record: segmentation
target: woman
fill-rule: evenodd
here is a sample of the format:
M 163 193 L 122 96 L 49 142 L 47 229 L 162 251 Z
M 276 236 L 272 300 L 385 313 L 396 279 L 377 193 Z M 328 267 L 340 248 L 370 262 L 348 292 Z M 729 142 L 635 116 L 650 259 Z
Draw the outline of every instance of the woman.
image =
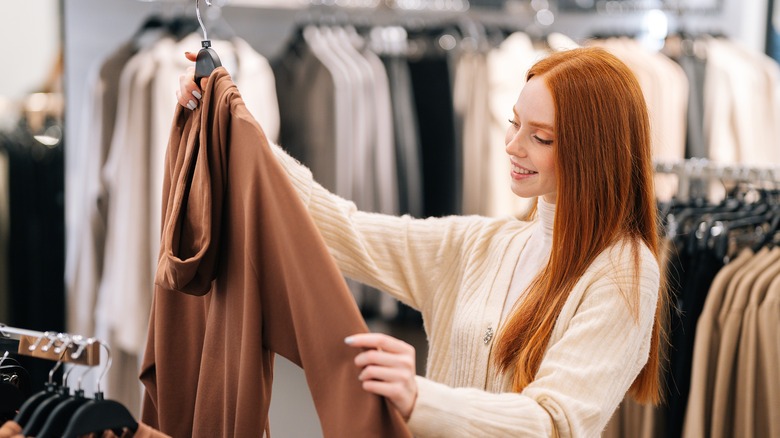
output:
M 511 188 L 517 196 L 539 198 L 527 221 L 512 218 L 456 217 L 417 219 L 359 212 L 351 202 L 338 198 L 313 181 L 310 172 L 276 146 L 275 150 L 344 274 L 385 291 L 421 311 L 430 345 L 426 378 L 415 375 L 414 347 L 386 335 L 374 333 L 351 336 L 345 341 L 358 349 L 355 361 L 365 390 L 387 397 L 404 416 L 415 436 L 598 436 L 627 392 L 640 402 L 659 402 L 659 345 L 663 296 L 660 285 L 659 256 L 648 117 L 643 96 L 636 79 L 624 64 L 600 48 L 586 48 L 554 53 L 532 67 L 510 118 L 506 138 Z M 193 110 L 200 98 L 191 70 L 181 78 L 178 101 Z

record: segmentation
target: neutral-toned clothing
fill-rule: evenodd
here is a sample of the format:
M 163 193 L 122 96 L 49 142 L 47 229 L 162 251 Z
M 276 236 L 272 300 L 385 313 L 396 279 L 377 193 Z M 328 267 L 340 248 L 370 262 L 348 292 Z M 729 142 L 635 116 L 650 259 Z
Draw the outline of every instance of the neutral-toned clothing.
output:
M 760 348 L 758 337 L 758 309 L 768 290 L 770 283 L 780 272 L 780 248 L 776 247 L 765 256 L 766 262 L 757 267 L 756 278 L 749 292 L 743 314 L 741 329 L 739 335 L 739 348 L 736 360 L 736 370 L 734 374 L 735 407 L 734 414 L 734 428 L 730 435 L 748 437 L 759 436 L 770 436 L 769 423 L 772 414 L 769 402 L 767 391 L 771 386 L 771 379 L 764 380 L 761 360 L 761 356 L 767 353 Z
M 82 137 L 84 157 L 75 161 L 82 163 L 79 171 L 69 176 L 68 186 L 77 187 L 78 197 L 69 192 L 69 200 L 77 207 L 69 211 L 66 280 L 68 292 L 68 327 L 70 332 L 99 337 L 111 345 L 113 364 L 102 387 L 109 398 L 123 402 L 133 414 L 140 414 L 142 388 L 137 379 L 140 357 L 144 349 L 153 287 L 153 277 L 159 250 L 161 192 L 165 152 L 175 107 L 179 76 L 191 63 L 181 55 L 184 51 L 199 47 L 202 36 L 194 33 L 178 41 L 165 33 L 150 30 L 141 33 L 125 44 L 96 69 L 83 129 L 78 135 Z M 243 40 L 233 39 L 229 41 L 213 40 L 213 46 L 224 64 L 238 79 L 249 111 L 263 124 L 269 137 L 276 138 L 279 130 L 279 118 L 273 73 L 268 62 Z M 85 377 L 94 384 L 97 373 Z
M 734 260 L 719 271 L 712 283 L 703 309 L 696 326 L 696 337 L 693 354 L 693 366 L 689 396 L 683 428 L 683 437 L 693 438 L 711 435 L 712 404 L 714 395 L 714 382 L 717 370 L 717 362 L 721 333 L 721 326 L 718 322 L 718 314 L 721 308 L 725 306 L 727 290 L 732 282 L 737 280 L 737 272 L 754 258 L 754 254 L 749 248 L 741 252 Z
M 129 378 L 136 375 L 147 328 L 153 277 L 153 268 L 148 217 L 150 205 L 148 184 L 150 172 L 148 138 L 150 131 L 149 115 L 152 109 L 152 85 L 155 68 L 153 57 L 149 52 L 141 52 L 128 61 L 121 74 L 117 112 L 117 119 L 109 152 L 101 174 L 107 204 L 103 267 L 94 311 L 95 336 L 112 346 L 112 365 L 102 386 L 108 396 L 125 404 L 133 415 L 139 415 L 141 389 L 136 379 Z
M 692 378 L 683 434 L 684 437 L 773 436 L 777 430 L 773 428 L 776 406 L 773 399 L 780 390 L 780 381 L 775 370 L 777 361 L 777 312 L 767 320 L 763 320 L 762 308 L 770 301 L 780 268 L 780 249 L 764 247 L 755 254 L 749 249 L 744 250 L 736 259 L 721 269 L 711 287 L 697 327 Z M 763 322 L 771 329 L 768 335 Z
M 359 212 L 354 204 L 330 193 L 312 179 L 310 172 L 277 147 L 273 149 L 284 166 L 342 271 L 348 276 L 385 291 L 422 312 L 429 343 L 427 378 L 417 377 L 418 398 L 408 423 L 415 436 L 536 436 L 590 437 L 599 435 L 648 358 L 653 320 L 658 299 L 659 271 L 654 257 L 643 244 L 640 248 L 639 292 L 634 296 L 629 285 L 635 280 L 630 249 L 619 244 L 599 255 L 573 289 L 560 314 L 535 381 L 519 394 L 511 392 L 511 377 L 496 370 L 491 352 L 502 324 L 502 311 L 518 261 L 535 227 L 533 223 L 510 218 L 496 219 L 475 216 L 417 219 Z
M 739 339 L 743 316 L 748 299 L 758 274 L 768 267 L 772 260 L 769 249 L 764 246 L 754 257 L 751 263 L 738 272 L 727 291 L 726 300 L 717 318 L 721 328 L 720 345 L 716 364 L 717 368 L 714 385 L 711 436 L 715 438 L 733 436 L 736 407 L 735 402 L 735 381 L 736 363 L 740 353 Z
M 686 125 L 687 121 L 688 81 L 684 71 L 679 65 L 664 55 L 647 49 L 638 41 L 627 38 L 611 38 L 606 40 L 595 41 L 590 45 L 598 45 L 611 52 L 628 66 L 636 77 L 642 89 L 647 105 L 650 122 L 653 158 L 662 162 L 676 162 L 685 158 Z M 669 200 L 677 193 L 678 185 L 677 179 L 673 176 L 660 174 L 655 176 L 655 194 L 659 200 Z
M 487 179 L 487 186 L 481 195 L 484 199 L 485 210 L 479 214 L 494 217 L 511 216 L 521 216 L 530 206 L 530 200 L 516 196 L 511 190 L 509 183 L 510 161 L 505 149 L 505 140 L 509 121 L 513 116 L 512 110 L 523 87 L 527 73 L 533 64 L 545 56 L 545 52 L 535 49 L 529 36 L 521 32 L 515 32 L 503 41 L 499 47 L 491 51 L 487 57 L 489 89 L 489 146 L 486 151 L 488 155 L 484 161 L 488 169 L 483 174 Z M 468 186 L 464 190 L 471 190 Z
M 409 67 L 406 60 L 396 55 L 388 55 L 383 59 L 389 79 L 392 101 L 394 136 L 396 143 L 395 147 L 398 181 L 399 212 L 409 214 L 415 217 L 421 217 L 423 210 L 423 188 L 421 168 L 421 157 L 417 114 L 415 110 Z
M 385 399 L 363 390 L 358 380 L 359 369 L 353 363 L 356 351 L 343 343 L 345 336 L 368 331 L 337 267 L 282 168 L 274 158 L 265 135 L 244 104 L 230 76 L 222 66 L 210 75 L 200 107 L 194 112 L 177 107 L 167 155 L 163 195 L 163 229 L 148 341 L 140 376 L 146 388 L 142 421 L 176 437 L 235 437 L 258 436 L 267 429 L 274 353 L 280 354 L 304 369 L 325 437 L 410 437 L 402 417 Z
M 764 166 L 780 162 L 780 152 L 776 146 L 780 108 L 780 101 L 777 90 L 780 83 L 780 66 L 763 53 L 751 52 L 725 39 L 710 37 L 701 39 L 706 49 L 706 71 L 704 89 L 704 134 L 709 146 L 710 157 L 713 161 L 723 164 L 741 163 Z
M 766 436 L 780 436 L 780 418 L 776 414 L 775 408 L 780 405 L 780 377 L 777 372 L 777 365 L 780 361 L 780 345 L 777 334 L 780 330 L 780 324 L 778 316 L 780 312 L 780 276 L 776 276 L 770 285 L 766 295 L 759 308 L 758 315 L 758 322 L 759 326 L 758 333 L 760 345 L 760 350 L 766 353 L 760 359 L 760 368 L 763 372 L 763 380 L 766 385 L 765 389 L 768 401 L 765 406 L 769 415 L 769 432 Z
M 9 234 L 10 230 L 9 191 L 9 161 L 8 156 L 4 151 L 0 151 L 0 321 L 10 321 L 10 308 L 9 269 Z
M 67 328 L 69 332 L 90 335 L 95 333 L 94 316 L 99 284 L 103 269 L 103 261 L 106 235 L 107 209 L 107 190 L 101 173 L 110 150 L 116 118 L 120 87 L 120 76 L 122 70 L 135 52 L 135 45 L 127 42 L 109 56 L 90 76 L 89 105 L 85 106 L 84 126 L 80 127 L 79 140 L 84 151 L 80 172 L 68 176 L 66 187 L 70 184 L 79 190 L 68 189 L 68 222 L 65 280 L 67 293 Z
M 492 148 L 502 149 L 503 143 L 491 144 L 490 132 L 489 87 L 487 64 L 487 55 L 481 51 L 475 50 L 462 53 L 458 62 L 454 81 L 453 102 L 455 114 L 461 124 L 463 156 L 463 186 L 462 214 L 484 214 L 487 210 L 486 202 L 489 198 L 489 180 L 492 169 L 488 166 Z

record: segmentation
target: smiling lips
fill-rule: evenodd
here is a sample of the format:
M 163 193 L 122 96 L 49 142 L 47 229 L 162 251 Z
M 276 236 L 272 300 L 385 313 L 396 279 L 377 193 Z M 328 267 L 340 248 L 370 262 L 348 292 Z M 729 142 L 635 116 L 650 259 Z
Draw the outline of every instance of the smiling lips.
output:
M 520 176 L 530 176 L 538 174 L 538 172 L 532 171 L 523 167 L 519 166 L 514 163 L 511 163 L 511 169 L 513 174 Z

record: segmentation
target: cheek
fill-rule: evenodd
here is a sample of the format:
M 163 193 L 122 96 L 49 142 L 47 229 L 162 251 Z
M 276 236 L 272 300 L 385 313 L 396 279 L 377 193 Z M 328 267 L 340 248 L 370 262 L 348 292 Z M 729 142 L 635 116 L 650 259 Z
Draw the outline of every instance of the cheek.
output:
M 553 175 L 554 175 L 555 171 L 555 160 L 554 153 L 550 150 L 551 151 L 546 151 L 543 158 L 545 169 L 549 173 Z

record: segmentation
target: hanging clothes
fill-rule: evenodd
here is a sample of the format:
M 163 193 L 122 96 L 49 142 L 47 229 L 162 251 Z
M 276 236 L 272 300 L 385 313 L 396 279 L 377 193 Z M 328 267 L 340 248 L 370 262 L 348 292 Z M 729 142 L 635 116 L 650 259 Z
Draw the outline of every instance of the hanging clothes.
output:
M 776 275 L 780 270 L 780 248 L 769 249 L 765 247 L 757 252 L 747 249 L 721 271 L 708 294 L 704 312 L 699 320 L 694 355 L 694 371 L 683 432 L 683 437 L 706 436 L 720 437 L 733 436 L 771 436 L 780 429 L 774 415 L 773 394 L 780 390 L 780 382 L 769 363 L 776 363 L 778 351 L 776 340 L 779 313 L 773 298 Z M 761 308 L 772 309 L 776 312 L 761 313 Z
M 714 161 L 725 164 L 740 163 L 755 165 L 765 165 L 780 164 L 780 153 L 776 145 L 780 106 L 780 101 L 777 91 L 780 86 L 780 66 L 764 54 L 749 51 L 730 41 L 721 38 L 701 37 L 706 46 L 707 66 L 706 64 L 704 131 L 709 146 L 710 158 Z
M 647 104 L 651 130 L 653 159 L 665 162 L 677 162 L 685 158 L 686 142 L 686 131 L 689 85 L 684 71 L 679 65 L 661 53 L 648 50 L 636 40 L 624 37 L 592 41 L 589 45 L 598 45 L 611 52 L 628 66 L 637 78 L 641 87 Z M 656 197 L 662 201 L 669 201 L 676 192 L 676 180 L 666 175 L 657 175 L 655 183 Z
M 453 104 L 452 68 L 450 54 L 436 45 L 432 50 L 411 54 L 408 60 L 417 115 L 420 139 L 422 147 L 421 159 L 423 172 L 423 217 L 440 217 L 460 213 L 462 197 L 462 150 L 456 146 L 455 118 Z M 441 31 L 431 29 L 421 31 L 417 34 L 409 33 L 410 41 L 417 40 L 416 47 L 427 47 L 426 41 L 431 41 L 431 33 L 439 35 Z
M 397 132 L 393 119 L 398 110 L 393 108 L 391 81 L 384 63 L 372 50 L 369 42 L 350 27 L 319 27 L 311 25 L 304 27 L 291 42 L 287 50 L 275 64 L 282 119 L 282 143 L 299 159 L 311 167 L 318 180 L 335 192 L 355 202 L 362 210 L 390 214 L 401 214 L 400 205 L 398 161 L 414 167 L 418 161 L 409 150 L 398 150 L 395 137 L 397 133 L 406 141 L 413 133 Z M 365 317 L 394 315 L 396 300 L 382 296 L 378 291 L 348 279 L 349 285 Z M 415 178 L 419 170 L 409 169 L 410 184 L 420 184 Z M 301 129 L 302 124 L 310 129 Z M 420 196 L 415 193 L 411 199 Z
M 393 121 L 398 182 L 399 213 L 419 217 L 423 217 L 423 176 L 421 166 L 421 149 L 419 134 L 418 117 L 414 104 L 414 97 L 409 66 L 404 57 L 409 50 L 405 32 L 396 30 L 390 30 L 391 46 L 382 53 L 382 57 L 388 76 L 392 102 L 392 117 Z
M 528 69 L 543 56 L 544 52 L 536 49 L 528 35 L 521 32 L 514 32 L 487 55 L 490 104 L 489 109 L 490 120 L 489 124 L 490 132 L 487 163 L 487 168 L 481 170 L 488 178 L 487 187 L 482 195 L 486 198 L 484 202 L 486 205 L 481 214 L 494 217 L 513 216 L 520 216 L 530 208 L 532 200 L 518 197 L 511 191 L 509 183 L 509 159 L 505 150 L 505 143 L 508 121 L 512 116 L 512 110 L 523 87 Z
M 202 37 L 195 33 L 176 34 L 187 27 L 175 17 L 166 26 L 163 20 L 155 26 L 144 24 L 141 31 L 94 69 L 83 131 L 78 135 L 85 143 L 84 171 L 72 182 L 85 189 L 81 201 L 84 212 L 70 229 L 70 244 L 67 256 L 67 275 L 69 328 L 70 332 L 95 334 L 113 346 L 113 364 L 102 386 L 109 397 L 121 401 L 135 415 L 140 415 L 142 387 L 137 379 L 138 369 L 145 344 L 153 289 L 153 279 L 159 252 L 161 191 L 164 168 L 164 158 L 175 108 L 178 77 L 192 64 L 184 58 L 183 52 L 197 50 Z M 248 108 L 266 127 L 270 138 L 278 139 L 279 117 L 273 73 L 268 62 L 241 39 L 234 38 L 227 40 L 213 40 L 213 45 L 244 91 Z
M 3 145 L 2 134 L 0 134 L 0 321 L 9 321 L 10 315 L 9 265 L 10 216 L 9 195 L 9 158 Z
M 462 122 L 463 163 L 469 163 L 463 166 L 463 189 L 462 214 L 480 214 L 487 210 L 486 202 L 489 198 L 484 195 L 489 189 L 489 167 L 486 162 L 491 156 L 491 148 L 503 149 L 503 143 L 491 144 L 490 133 L 491 120 L 489 107 L 490 101 L 488 75 L 487 54 L 480 50 L 471 50 L 461 54 L 456 67 L 454 90 L 454 110 Z
M 143 421 L 175 436 L 251 436 L 266 430 L 274 353 L 281 354 L 304 369 L 326 436 L 410 436 L 402 418 L 385 399 L 363 391 L 357 381 L 358 370 L 353 363 L 354 353 L 342 340 L 350 334 L 367 331 L 338 270 L 302 203 L 272 152 L 263 131 L 249 113 L 230 76 L 220 66 L 210 76 L 199 111 L 177 110 L 167 157 L 163 205 L 163 234 L 149 336 L 141 376 L 146 388 Z
M 73 200 L 81 207 L 69 209 L 77 215 L 68 229 L 65 278 L 67 293 L 67 330 L 73 333 L 94 333 L 94 311 L 96 304 L 98 284 L 102 276 L 107 216 L 107 195 L 101 172 L 109 152 L 115 126 L 120 84 L 120 74 L 125 65 L 135 52 L 135 46 L 131 41 L 122 45 L 93 70 L 88 79 L 88 102 L 82 115 L 84 123 L 81 129 L 79 142 L 85 146 L 81 149 L 87 152 L 80 161 L 83 165 L 82 171 L 74 175 L 69 175 L 69 183 L 79 187 L 80 198 Z
M 61 133 L 61 124 L 56 118 L 47 117 L 39 127 L 32 127 L 26 118 L 22 118 L 14 132 L 0 135 L 0 140 L 8 158 L 8 245 L 7 249 L 9 298 L 8 318 L 4 323 L 24 326 L 39 330 L 65 330 L 65 293 L 63 284 L 65 240 L 64 232 L 64 168 L 63 141 L 55 136 L 40 135 L 48 131 Z M 51 368 L 31 360 L 25 360 L 24 365 L 30 372 L 38 390 L 42 385 Z

